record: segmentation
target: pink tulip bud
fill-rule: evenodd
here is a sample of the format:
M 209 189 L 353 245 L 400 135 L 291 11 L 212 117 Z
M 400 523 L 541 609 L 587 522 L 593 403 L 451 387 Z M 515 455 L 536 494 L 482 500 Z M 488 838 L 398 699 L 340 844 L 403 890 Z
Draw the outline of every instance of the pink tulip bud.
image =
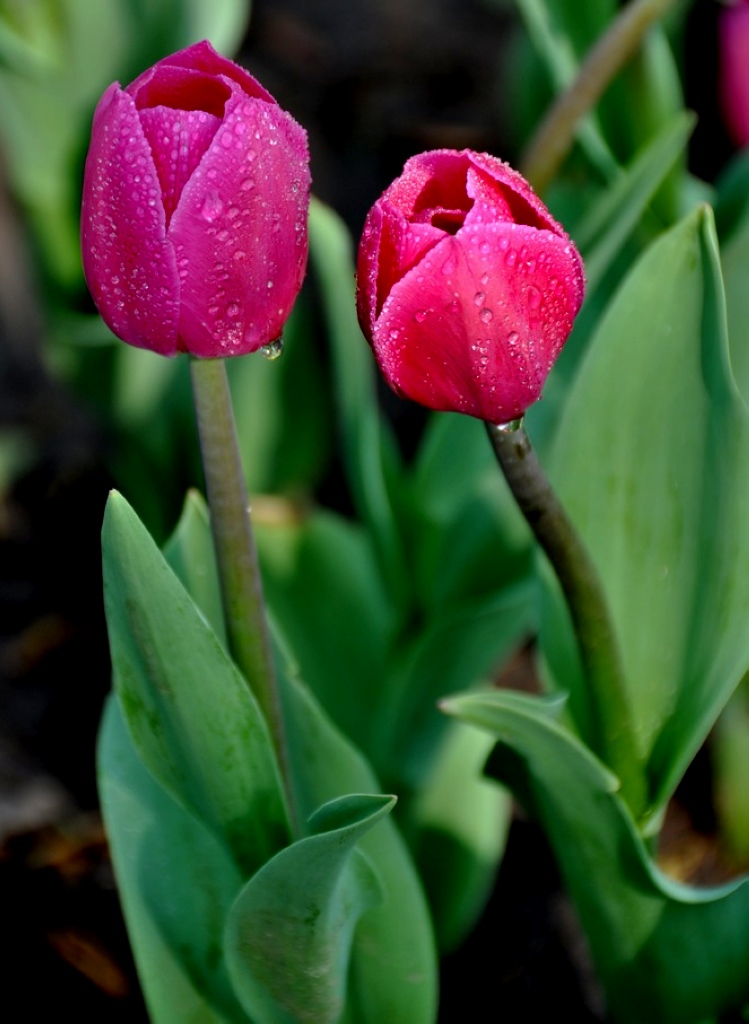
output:
M 399 394 L 433 409 L 462 412 L 494 424 L 518 418 L 539 397 L 547 376 L 571 330 L 584 295 L 584 266 L 573 244 L 523 178 L 502 161 L 486 154 L 440 150 L 416 155 L 368 213 L 359 250 L 357 303 L 360 323 L 389 384 Z
M 302 283 L 308 251 L 307 220 L 310 181 L 306 133 L 244 69 L 217 54 L 206 41 L 159 61 L 124 90 L 115 82 L 103 95 L 95 113 L 83 188 L 82 245 L 86 281 L 101 315 L 113 332 L 126 342 L 170 356 L 182 351 L 206 358 L 245 354 L 272 342 L 280 335 Z
M 741 147 L 749 145 L 749 2 L 744 1 L 721 11 L 719 23 L 720 57 L 720 92 L 725 124 L 734 142 Z

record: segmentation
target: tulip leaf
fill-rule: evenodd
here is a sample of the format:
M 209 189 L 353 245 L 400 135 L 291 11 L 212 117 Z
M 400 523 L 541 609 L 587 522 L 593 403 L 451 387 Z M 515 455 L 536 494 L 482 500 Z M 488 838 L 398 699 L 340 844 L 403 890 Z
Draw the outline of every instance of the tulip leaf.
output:
M 304 521 L 255 526 L 267 601 L 272 614 L 293 654 L 301 676 L 342 732 L 370 756 L 372 722 L 382 698 L 388 652 L 394 642 L 395 616 L 390 597 L 385 589 L 370 537 L 362 527 L 329 512 L 318 511 Z M 314 597 L 324 593 L 324 602 Z
M 655 812 L 663 805 L 749 664 L 749 473 L 749 420 L 732 376 L 728 355 L 721 273 L 710 209 L 702 207 L 655 242 L 639 261 L 612 302 L 577 374 L 557 435 L 551 475 L 599 570 L 620 644 L 638 754 L 647 763 Z M 558 596 L 547 601 L 542 626 L 542 649 L 559 687 L 571 690 L 571 711 L 584 736 L 589 736 L 587 703 L 568 620 Z
M 749 998 L 749 879 L 715 889 L 695 889 L 668 879 L 653 862 L 618 791 L 617 779 L 565 728 L 554 719 L 541 699 L 522 694 L 496 691 L 487 694 L 458 696 L 444 703 L 443 710 L 494 735 L 499 741 L 489 761 L 488 772 L 513 787 L 544 827 L 589 939 L 596 966 L 607 993 L 610 1018 L 622 1024 L 695 1024 L 716 1018 L 723 1011 L 740 1008 Z
M 419 879 L 397 827 L 388 818 L 360 840 L 360 846 L 373 865 L 382 886 L 383 904 L 370 910 L 360 921 L 354 937 L 351 973 L 359 1009 L 347 1024 L 380 1024 L 385 1020 L 394 1024 L 432 1024 L 435 1015 L 436 967 L 431 921 Z M 338 729 L 289 665 L 288 655 L 280 649 L 277 661 L 282 690 L 298 819 L 303 823 L 323 804 L 353 793 L 376 793 L 380 787 L 367 761 Z M 187 512 L 168 550 L 174 559 L 176 547 L 184 544 L 186 555 L 174 560 L 177 571 L 191 551 L 208 551 L 208 523 L 199 503 L 188 503 Z M 259 540 L 266 549 L 265 566 L 269 567 L 268 540 L 278 542 L 274 557 L 280 572 L 285 557 L 294 554 L 287 537 L 268 537 L 281 528 L 259 530 Z M 184 577 L 194 599 L 199 603 L 213 592 L 214 583 L 205 588 L 204 575 L 216 575 L 209 558 L 200 572 Z M 343 543 L 347 558 L 356 558 L 355 530 Z M 349 690 L 356 695 L 356 668 L 349 669 Z M 282 634 L 286 623 L 282 613 L 276 617 L 277 634 Z M 298 607 L 289 605 L 290 622 L 301 617 Z M 302 592 L 302 607 L 306 614 L 311 590 Z M 329 594 L 334 590 L 318 578 L 315 586 Z M 344 620 L 336 631 L 337 636 L 351 625 Z M 342 680 L 344 671 L 333 661 Z M 202 610 L 210 616 L 209 604 Z M 335 526 L 328 535 L 336 536 Z
M 287 840 L 287 826 L 277 767 L 264 720 L 247 685 L 205 619 L 171 569 L 126 501 L 115 492 L 107 504 L 103 533 L 105 604 L 116 689 L 131 737 L 143 764 L 176 800 L 202 820 L 227 843 L 241 869 L 249 876 L 282 846 Z
M 745 401 L 749 404 L 749 290 L 746 285 L 749 278 L 749 216 L 745 216 L 723 249 L 722 258 L 726 296 L 728 331 L 732 366 L 738 387 Z
M 575 237 L 585 262 L 588 295 L 592 292 L 600 281 L 624 242 L 641 218 L 648 204 L 684 149 L 694 127 L 696 117 L 690 112 L 683 112 L 673 117 L 632 163 L 589 208 L 584 219 L 577 227 Z
M 354 299 L 354 267 L 350 237 L 343 223 L 332 210 L 313 199 L 310 208 L 309 225 L 311 262 L 320 285 L 323 308 L 332 349 L 332 356 L 345 468 L 355 504 L 362 518 L 371 529 L 384 572 L 393 587 L 393 596 L 400 597 L 406 588 L 402 544 L 393 514 L 393 503 L 390 492 L 391 482 L 400 475 L 393 438 L 386 432 L 378 410 L 374 361 L 358 325 Z
M 164 558 L 204 616 L 223 646 L 228 650 L 220 587 L 209 520 L 209 513 L 205 501 L 199 492 L 192 490 L 187 494 L 179 522 L 163 549 Z
M 428 895 L 440 950 L 444 953 L 457 948 L 476 922 L 489 897 L 505 845 L 511 813 L 511 802 L 508 792 L 482 776 L 482 768 L 492 744 L 490 738 L 478 731 L 455 723 L 447 732 L 429 777 L 417 794 L 413 815 L 418 824 L 416 843 L 416 861 Z
M 389 818 L 361 837 L 358 848 L 369 859 L 382 888 L 383 900 L 360 918 L 354 937 L 349 981 L 356 1012 L 349 1018 L 352 1024 L 433 1024 L 436 1012 L 436 963 L 431 921 L 419 879 L 399 831 Z M 297 810 L 300 820 L 312 815 L 321 805 L 353 793 L 377 793 L 380 787 L 366 760 L 333 725 L 311 695 L 288 669 L 280 674 L 284 689 L 284 708 Z
M 116 698 L 110 697 L 103 717 L 98 750 L 98 774 L 103 813 L 125 918 L 151 1020 L 156 1024 L 183 1024 L 187 1021 L 200 1021 L 206 1024 L 237 1024 L 248 1021 L 234 994 L 221 953 L 226 916 L 243 885 L 243 879 L 226 850 L 200 822 L 167 794 L 140 762 L 126 729 Z
M 318 1024 L 336 1024 L 344 1008 L 353 933 L 360 915 L 383 899 L 380 885 L 368 859 L 356 848 L 360 838 L 394 807 L 395 797 L 349 795 L 322 806 L 311 820 L 310 834 L 278 853 L 251 878 L 234 903 L 227 924 L 225 948 L 229 970 L 237 992 L 248 1015 L 259 1024 L 281 1024 L 308 1021 Z

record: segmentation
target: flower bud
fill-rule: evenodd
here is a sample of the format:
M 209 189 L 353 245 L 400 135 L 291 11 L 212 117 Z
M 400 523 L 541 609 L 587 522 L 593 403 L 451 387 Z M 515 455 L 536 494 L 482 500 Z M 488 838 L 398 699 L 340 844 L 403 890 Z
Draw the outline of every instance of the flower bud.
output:
M 208 42 L 200 42 L 157 63 L 123 90 L 116 82 L 106 90 L 96 109 L 84 179 L 82 217 L 82 250 L 86 280 L 97 307 L 110 329 L 125 342 L 169 356 L 182 351 L 206 358 L 250 353 L 278 338 L 304 279 L 308 248 L 307 219 L 310 181 L 306 133 L 244 69 L 217 54 Z
M 749 3 L 745 0 L 730 7 L 723 8 L 719 16 L 720 69 L 720 95 L 725 124 L 733 141 L 740 147 L 749 146 Z
M 416 155 L 368 213 L 359 250 L 357 304 L 360 323 L 389 384 L 397 393 L 433 409 L 461 412 L 496 424 L 519 418 L 539 396 L 550 369 L 570 333 L 584 294 L 583 264 L 573 244 L 523 178 L 503 162 L 487 154 L 441 150 Z

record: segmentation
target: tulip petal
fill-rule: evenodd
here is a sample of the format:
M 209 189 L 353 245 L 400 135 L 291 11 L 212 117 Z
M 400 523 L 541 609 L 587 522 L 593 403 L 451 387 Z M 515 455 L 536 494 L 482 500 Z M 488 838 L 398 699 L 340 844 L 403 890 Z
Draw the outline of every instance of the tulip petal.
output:
M 499 424 L 520 416 L 539 397 L 548 372 L 568 336 L 584 295 L 580 259 L 565 237 L 533 227 L 501 222 L 467 225 L 454 236 L 447 236 L 394 286 L 375 325 L 372 344 L 385 377 L 398 392 L 433 409 L 458 411 Z
M 82 225 L 82 252 L 87 284 L 104 320 L 114 333 L 131 344 L 169 355 L 176 353 L 179 321 L 179 281 L 173 248 L 166 235 L 166 222 L 157 170 L 132 98 L 114 83 L 104 95 L 95 112 L 91 145 L 86 163 Z
M 161 187 L 167 226 L 184 187 L 208 148 L 221 123 L 221 119 L 203 110 L 181 110 L 163 106 L 140 110 L 140 121 L 152 151 Z
M 168 228 L 180 268 L 182 308 L 179 331 L 179 347 L 197 356 L 235 355 L 251 352 L 279 336 L 299 290 L 307 260 L 306 215 L 310 182 L 306 133 L 275 104 L 247 98 L 237 87 L 227 104 L 224 121 L 184 189 Z
M 191 70 L 205 73 L 213 78 L 221 76 L 228 85 L 232 82 L 239 86 L 247 96 L 256 98 L 275 104 L 273 97 L 261 86 L 259 82 L 242 67 L 218 54 L 208 41 L 204 40 L 166 57 L 145 71 L 129 85 L 127 91 L 137 97 L 143 90 L 160 89 L 166 83 L 172 80 L 170 69 Z M 185 75 L 174 76 L 176 81 L 185 81 Z M 163 102 L 162 98 L 155 102 Z

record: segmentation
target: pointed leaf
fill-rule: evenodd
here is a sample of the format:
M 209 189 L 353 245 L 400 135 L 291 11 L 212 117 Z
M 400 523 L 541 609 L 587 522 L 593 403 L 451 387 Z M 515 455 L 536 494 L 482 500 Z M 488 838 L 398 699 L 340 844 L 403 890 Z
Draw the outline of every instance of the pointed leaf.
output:
M 350 977 L 351 993 L 350 1006 L 357 1011 L 346 1021 L 355 1024 L 433 1024 L 436 1013 L 436 969 L 434 943 L 429 916 L 420 881 L 395 823 L 388 819 L 362 837 L 359 847 L 372 863 L 382 887 L 383 902 L 363 915 L 355 932 Z M 288 674 L 283 676 L 285 713 L 299 818 L 311 815 L 321 804 L 355 792 L 377 792 L 380 787 L 366 761 L 334 726 L 302 685 Z
M 500 740 L 488 769 L 500 780 L 507 782 L 506 769 L 529 799 L 549 838 L 588 937 L 596 965 L 607 992 L 611 1019 L 627 1024 L 695 1024 L 714 1019 L 724 1011 L 741 1007 L 749 998 L 749 880 L 714 889 L 694 889 L 667 879 L 652 861 L 624 803 L 617 794 L 617 779 L 532 696 L 497 691 L 490 694 L 460 696 L 445 702 L 442 708 L 461 719 L 489 732 Z
M 221 646 L 210 626 L 163 558 L 131 508 L 119 494 L 111 494 L 107 507 L 103 532 L 105 603 L 116 688 L 133 742 L 144 765 L 178 802 L 190 809 L 228 843 L 239 865 L 249 876 L 287 841 L 287 825 L 278 772 L 265 722 L 246 683 Z
M 140 979 L 153 1024 L 237 1024 L 248 1021 L 233 992 L 221 952 L 226 916 L 244 881 L 227 852 L 196 818 L 177 804 L 143 767 L 128 735 L 115 697 L 111 697 L 104 712 L 98 747 L 98 778 L 103 812 L 120 895 Z
M 318 1024 L 335 1024 L 343 1010 L 353 931 L 361 914 L 383 898 L 377 878 L 368 861 L 356 848 L 360 838 L 394 807 L 395 797 L 350 795 L 323 806 L 312 823 L 313 833 L 277 854 L 247 884 L 234 904 L 227 924 L 226 955 L 236 991 L 250 1017 L 260 1024 L 309 1021 Z
M 721 278 L 711 214 L 703 207 L 657 241 L 640 260 L 613 301 L 579 371 L 556 438 L 552 477 L 600 572 L 620 643 L 640 756 L 648 763 L 656 806 L 668 796 L 749 664 L 749 466 L 749 422 L 729 366 Z M 586 736 L 588 709 L 568 620 L 557 595 L 546 607 L 542 631 L 543 652 L 560 687 L 571 690 L 571 708 L 580 729 Z

